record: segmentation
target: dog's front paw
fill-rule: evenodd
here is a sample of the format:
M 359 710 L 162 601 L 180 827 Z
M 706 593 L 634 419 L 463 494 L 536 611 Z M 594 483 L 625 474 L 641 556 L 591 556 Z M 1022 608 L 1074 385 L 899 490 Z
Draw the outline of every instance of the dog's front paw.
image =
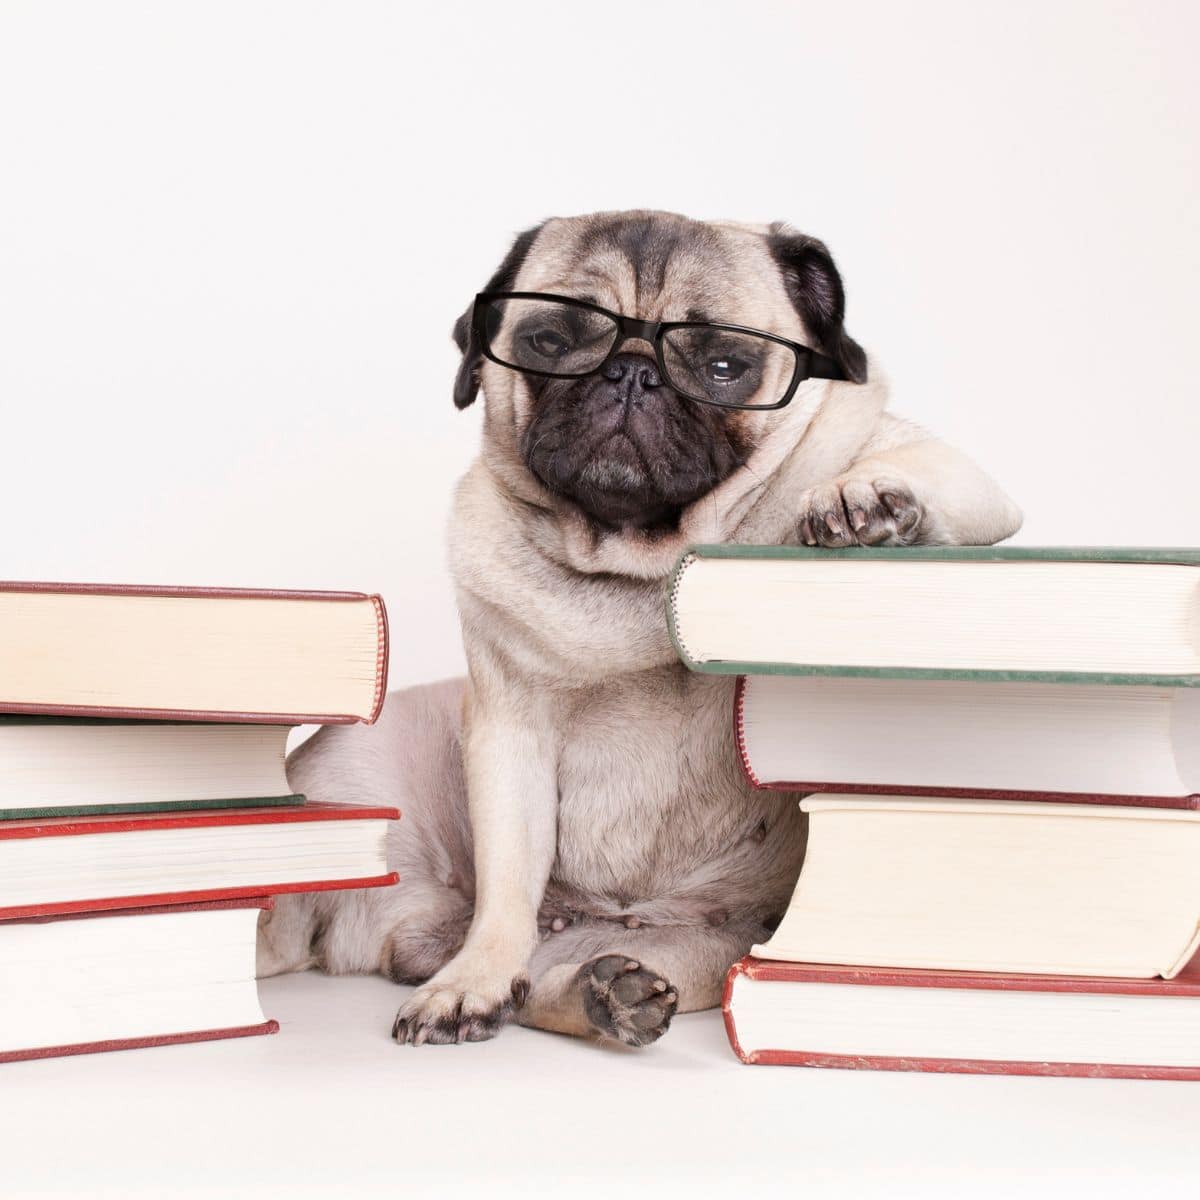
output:
M 595 958 L 583 964 L 577 974 L 588 1019 L 600 1035 L 634 1046 L 646 1046 L 665 1034 L 677 1006 L 677 994 L 667 981 L 626 955 L 612 954 Z
M 453 961 L 411 995 L 401 1007 L 393 1024 L 392 1035 L 399 1044 L 455 1044 L 467 1041 L 481 1041 L 491 1039 L 525 1002 L 529 991 L 529 980 L 523 975 L 499 979 L 458 966 Z
M 806 545 L 840 548 L 856 545 L 911 545 L 919 539 L 924 509 L 907 485 L 896 480 L 883 478 L 867 480 L 847 477 L 810 489 L 801 496 L 799 519 L 799 536 Z

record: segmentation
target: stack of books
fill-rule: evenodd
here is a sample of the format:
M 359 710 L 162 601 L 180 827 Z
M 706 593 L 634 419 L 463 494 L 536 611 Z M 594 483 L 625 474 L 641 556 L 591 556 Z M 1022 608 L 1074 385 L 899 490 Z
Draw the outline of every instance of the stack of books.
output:
M 294 724 L 374 721 L 382 704 L 386 680 L 387 620 L 379 597 L 348 593 L 238 591 L 47 584 L 0 584 L 0 1037 L 0 1061 L 275 1032 L 259 1006 L 255 976 L 256 923 L 274 893 L 388 884 L 384 836 L 395 809 L 311 803 L 289 791 L 283 764 L 288 733 Z
M 916 1070 L 1200 1079 L 1200 974 L 1190 968 L 1200 931 L 1200 550 L 994 548 L 820 551 L 748 547 L 701 547 L 683 560 L 673 582 L 668 610 L 679 652 L 694 670 L 739 674 L 734 727 L 744 770 L 755 786 L 801 793 L 809 824 L 806 858 L 790 906 L 771 938 L 731 970 L 724 1002 L 732 1047 L 747 1062 Z

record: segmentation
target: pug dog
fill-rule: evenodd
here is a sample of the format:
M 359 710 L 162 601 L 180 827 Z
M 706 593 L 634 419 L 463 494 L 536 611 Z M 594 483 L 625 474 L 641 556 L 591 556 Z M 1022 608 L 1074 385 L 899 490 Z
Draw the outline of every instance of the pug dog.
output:
M 783 225 L 749 226 L 639 210 L 550 220 L 522 234 L 453 333 L 463 357 L 452 394 L 460 410 L 486 395 L 481 454 L 458 485 L 449 539 L 469 677 L 393 693 L 377 726 L 326 728 L 289 759 L 291 787 L 313 799 L 398 804 L 404 815 L 390 835 L 390 864 L 401 880 L 391 889 L 281 897 L 260 930 L 260 974 L 319 967 L 330 972 L 378 972 L 416 988 L 401 1004 L 392 1032 L 399 1043 L 457 1043 L 491 1038 L 508 1022 L 644 1047 L 664 1034 L 674 1013 L 716 1006 L 727 967 L 770 932 L 788 902 L 804 857 L 805 825 L 794 795 L 753 790 L 740 770 L 731 732 L 732 678 L 690 673 L 675 657 L 664 616 L 664 585 L 678 557 L 693 543 L 738 542 L 824 546 L 994 543 L 1019 529 L 1021 513 L 968 458 L 888 410 L 885 380 L 845 327 L 843 282 L 825 245 Z

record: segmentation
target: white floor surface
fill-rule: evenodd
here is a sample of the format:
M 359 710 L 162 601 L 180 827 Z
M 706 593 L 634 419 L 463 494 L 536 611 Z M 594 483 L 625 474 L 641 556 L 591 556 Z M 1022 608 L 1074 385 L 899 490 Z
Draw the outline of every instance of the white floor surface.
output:
M 1153 1184 L 1200 1187 L 1200 1084 L 914 1075 L 741 1066 L 730 1053 L 717 1012 L 683 1016 L 659 1044 L 642 1052 L 605 1048 L 514 1027 L 491 1043 L 453 1047 L 398 1047 L 387 1037 L 401 990 L 379 978 L 330 978 L 311 973 L 263 982 L 264 1010 L 282 1024 L 277 1036 L 0 1066 L 0 1194 L 7 1200 L 28 1196 L 523 1196 L 687 1198 L 731 1192 L 802 1197 L 1038 1195 L 1088 1189 L 1092 1196 L 1142 1191 Z

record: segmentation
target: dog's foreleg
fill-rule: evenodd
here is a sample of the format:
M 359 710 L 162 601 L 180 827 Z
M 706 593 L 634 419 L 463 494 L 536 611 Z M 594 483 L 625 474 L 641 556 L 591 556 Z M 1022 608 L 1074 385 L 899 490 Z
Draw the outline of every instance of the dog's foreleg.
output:
M 607 922 L 593 922 L 546 935 L 532 962 L 533 985 L 527 1004 L 518 1017 L 521 1024 L 555 1032 L 614 1041 L 636 1046 L 646 1045 L 663 1036 L 674 1013 L 707 1009 L 719 1004 L 727 968 L 767 933 L 759 923 L 732 922 L 722 926 L 681 926 L 623 930 Z
M 476 873 L 475 910 L 467 937 L 459 953 L 411 996 L 398 1012 L 393 1031 L 397 1041 L 442 1043 L 491 1038 L 524 1002 L 529 989 L 527 967 L 537 941 L 537 910 L 545 890 L 555 854 L 557 795 L 552 715 L 543 709 L 551 700 L 546 695 L 523 698 L 509 688 L 483 695 L 472 687 L 464 716 L 464 758 Z
M 1023 515 L 1000 487 L 966 455 L 896 418 L 888 417 L 879 435 L 860 458 L 835 479 L 807 490 L 797 504 L 798 541 L 833 548 L 857 545 L 905 545 L 916 544 L 989 545 L 1014 534 L 1020 527 Z

